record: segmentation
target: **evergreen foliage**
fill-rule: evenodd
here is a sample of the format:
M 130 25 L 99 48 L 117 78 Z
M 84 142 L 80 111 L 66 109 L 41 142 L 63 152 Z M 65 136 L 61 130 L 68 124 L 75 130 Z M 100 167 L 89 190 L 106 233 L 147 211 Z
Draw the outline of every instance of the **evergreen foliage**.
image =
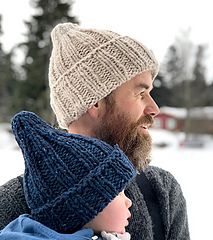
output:
M 204 64 L 205 56 L 205 46 L 201 45 L 198 45 L 195 59 L 195 63 L 193 69 L 193 78 L 190 85 L 191 91 L 191 106 L 194 107 L 201 107 L 206 105 L 208 101 L 208 87 L 206 81 L 206 68 Z
M 206 46 L 202 45 L 196 46 L 192 44 L 188 38 L 188 36 L 183 34 L 182 36 L 169 47 L 164 61 L 162 65 L 161 74 L 164 78 L 165 86 L 170 93 L 167 100 L 167 106 L 177 107 L 181 107 L 185 108 L 190 109 L 194 107 L 200 107 L 208 105 L 209 99 L 211 98 L 208 92 L 209 87 L 210 87 L 207 83 L 206 75 L 205 58 Z M 158 94 L 164 94 L 162 91 Z
M 172 105 L 171 100 L 172 99 L 171 95 L 171 91 L 167 85 L 163 74 L 160 72 L 156 78 L 153 84 L 154 86 L 153 91 L 152 89 L 151 94 L 153 98 L 157 103 L 159 107 L 165 106 L 169 106 Z
M 52 113 L 49 104 L 48 74 L 49 59 L 51 50 L 50 33 L 54 26 L 60 22 L 70 22 L 77 23 L 77 19 L 71 15 L 71 11 L 72 1 L 48 0 L 31 0 L 31 3 L 36 13 L 31 18 L 31 20 L 25 23 L 27 27 L 26 42 L 20 44 L 19 47 L 23 49 L 25 53 L 25 59 L 22 67 L 23 67 L 25 78 L 18 79 L 15 93 L 13 99 L 13 111 L 16 112 L 24 109 L 25 110 L 32 111 L 38 114 L 47 120 L 53 122 Z
M 10 120 L 10 113 L 9 111 L 11 103 L 11 97 L 13 94 L 14 89 L 15 85 L 15 74 L 13 69 L 13 65 L 11 60 L 12 56 L 13 53 L 5 53 L 0 42 L 0 120 L 1 122 L 5 122 Z M 0 38 L 3 33 L 1 27 L 1 15 L 0 18 Z

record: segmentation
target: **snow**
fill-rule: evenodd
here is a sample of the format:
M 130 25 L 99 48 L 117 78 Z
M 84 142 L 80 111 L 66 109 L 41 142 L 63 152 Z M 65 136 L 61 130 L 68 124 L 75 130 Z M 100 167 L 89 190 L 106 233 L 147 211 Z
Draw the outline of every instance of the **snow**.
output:
M 187 207 L 189 222 L 189 226 L 192 240 L 210 239 L 212 235 L 211 226 L 212 228 L 213 200 L 212 188 L 213 178 L 213 136 L 202 136 L 205 140 L 205 144 L 203 148 L 195 149 L 197 148 L 182 148 L 178 145 L 184 136 L 182 133 L 176 134 L 162 130 L 156 130 L 152 129 L 150 131 L 153 138 L 153 142 L 154 146 L 152 154 L 152 162 L 151 164 L 162 168 L 171 172 L 179 182 L 182 188 L 182 190 L 187 202 Z M 0 124 L 0 185 L 4 184 L 6 181 L 23 173 L 24 169 L 24 164 L 21 152 L 19 150 L 12 134 L 7 133 L 10 128 L 8 124 Z
M 213 192 L 212 190 L 213 176 L 212 172 L 213 168 L 213 140 L 212 136 L 203 136 L 206 141 L 204 147 L 199 149 L 189 148 L 180 148 L 178 143 L 183 138 L 183 134 L 174 134 L 161 130 L 153 130 L 151 133 L 153 137 L 153 142 L 154 144 L 162 142 L 169 144 L 167 148 L 154 148 L 152 155 L 152 165 L 158 166 L 172 173 L 180 184 L 185 198 L 187 202 L 187 207 L 189 222 L 189 227 L 192 240 L 205 239 L 210 239 L 212 235 L 211 229 L 213 209 Z

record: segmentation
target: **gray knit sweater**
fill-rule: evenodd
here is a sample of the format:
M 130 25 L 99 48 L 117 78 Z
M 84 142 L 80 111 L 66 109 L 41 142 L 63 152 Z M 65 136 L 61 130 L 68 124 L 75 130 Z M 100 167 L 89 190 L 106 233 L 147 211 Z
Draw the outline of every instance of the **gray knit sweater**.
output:
M 184 198 L 180 186 L 172 175 L 168 172 L 159 168 L 150 166 L 145 171 L 146 175 L 157 194 L 160 205 L 162 218 L 165 228 L 165 240 L 186 240 L 190 239 L 189 234 L 187 216 L 185 199 Z M 131 240 L 147 240 L 158 239 L 153 237 L 152 222 L 144 199 L 135 181 L 133 181 L 126 191 L 127 196 L 129 196 L 133 203 L 131 209 L 132 216 L 127 230 L 131 235 Z M 16 178 L 11 180 L 4 185 L 0 187 L 0 229 L 2 228 L 12 220 L 24 213 L 29 213 L 29 210 L 26 204 L 21 184 L 18 178 Z

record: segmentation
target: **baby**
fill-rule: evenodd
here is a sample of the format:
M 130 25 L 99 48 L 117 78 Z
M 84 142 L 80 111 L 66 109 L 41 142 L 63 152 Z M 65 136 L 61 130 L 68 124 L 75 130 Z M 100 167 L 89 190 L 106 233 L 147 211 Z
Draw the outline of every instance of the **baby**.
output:
M 116 145 L 112 146 L 100 140 L 93 138 L 74 134 L 70 134 L 54 129 L 33 113 L 29 112 L 20 112 L 12 119 L 12 129 L 16 139 L 22 151 L 25 162 L 25 171 L 23 179 L 23 186 L 26 200 L 30 211 L 30 215 L 26 214 L 20 216 L 5 227 L 0 233 L 0 239 L 14 239 L 18 240 L 39 239 L 75 240 L 86 239 L 130 239 L 130 235 L 125 231 L 130 215 L 129 209 L 132 203 L 130 199 L 125 196 L 124 190 L 128 183 L 135 177 L 136 173 L 132 164 L 121 150 Z

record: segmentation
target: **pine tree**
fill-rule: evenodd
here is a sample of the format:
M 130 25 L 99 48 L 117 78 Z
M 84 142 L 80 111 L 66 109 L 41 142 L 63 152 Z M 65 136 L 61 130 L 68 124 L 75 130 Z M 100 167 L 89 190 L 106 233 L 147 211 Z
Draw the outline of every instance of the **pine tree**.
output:
M 24 62 L 23 67 L 25 75 L 25 79 L 21 79 L 18 83 L 17 90 L 14 96 L 14 107 L 15 111 L 23 110 L 23 109 L 35 112 L 47 120 L 51 121 L 50 116 L 52 116 L 49 104 L 48 81 L 48 67 L 51 48 L 50 33 L 53 28 L 57 23 L 62 22 L 70 22 L 77 23 L 77 19 L 71 15 L 71 11 L 72 1 L 48 0 L 31 0 L 32 5 L 37 12 L 32 16 L 30 21 L 26 22 L 27 30 L 26 36 L 28 40 L 18 46 L 23 49 L 26 53 Z
M 192 81 L 192 69 L 194 58 L 193 54 L 194 48 L 192 43 L 189 38 L 189 31 L 185 32 L 182 32 L 176 40 L 173 45 L 169 48 L 164 61 L 163 66 L 163 73 L 165 77 L 167 85 L 171 91 L 171 106 L 178 107 L 182 107 L 191 108 L 191 98 L 190 85 L 190 81 Z
M 204 63 L 205 55 L 205 50 L 206 50 L 205 46 L 201 45 L 198 45 L 197 50 L 197 52 L 195 56 L 195 63 L 193 69 L 193 79 L 190 83 L 191 93 L 191 106 L 194 107 L 198 107 L 205 106 L 207 103 L 207 93 L 206 74 L 206 68 Z
M 5 122 L 10 120 L 10 112 L 11 96 L 12 96 L 15 83 L 15 74 L 13 68 L 13 64 L 11 60 L 12 58 L 13 53 L 5 53 L 5 52 L 2 47 L 2 45 L 0 42 L 0 121 L 4 121 Z M 1 15 L 0 18 L 0 37 L 3 33 L 1 27 Z
M 153 84 L 154 86 L 153 91 L 152 89 L 151 94 L 154 100 L 155 100 L 159 107 L 166 106 L 171 106 L 171 92 L 169 88 L 168 88 L 164 78 L 164 75 L 160 72 L 156 78 Z
M 207 97 L 206 102 L 206 106 L 213 106 L 213 93 L 212 95 L 213 91 L 213 80 L 212 83 L 208 85 L 207 86 L 206 95 Z

